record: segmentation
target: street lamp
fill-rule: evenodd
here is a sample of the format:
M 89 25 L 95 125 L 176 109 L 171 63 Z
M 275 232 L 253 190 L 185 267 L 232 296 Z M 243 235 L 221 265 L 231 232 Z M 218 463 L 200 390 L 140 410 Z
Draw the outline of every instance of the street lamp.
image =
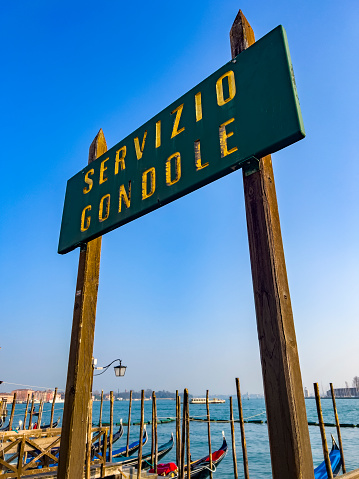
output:
M 119 361 L 119 365 L 114 366 L 114 370 L 116 378 L 117 377 L 122 377 L 125 375 L 126 369 L 127 367 L 122 365 L 122 360 L 118 359 L 113 360 L 109 365 L 102 367 L 100 367 L 96 366 L 98 360 L 94 359 L 93 362 L 93 369 L 96 370 L 102 370 L 102 372 L 97 374 L 94 373 L 94 377 L 102 374 L 108 370 L 108 369 L 114 362 Z

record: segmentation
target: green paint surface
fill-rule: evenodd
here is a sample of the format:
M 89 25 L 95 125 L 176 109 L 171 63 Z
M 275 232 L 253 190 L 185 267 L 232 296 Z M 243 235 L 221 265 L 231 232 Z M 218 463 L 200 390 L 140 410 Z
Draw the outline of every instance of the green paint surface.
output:
M 252 157 L 258 158 L 279 150 L 301 139 L 305 136 L 285 31 L 279 26 L 199 84 L 70 179 L 67 184 L 58 251 L 62 254 L 70 251 L 79 245 L 106 233 L 193 191 L 247 164 Z M 230 69 L 234 74 L 236 90 L 234 97 L 222 106 L 218 105 L 215 82 Z M 181 175 L 179 180 L 170 186 L 166 182 L 166 164 L 168 157 L 178 152 L 181 157 Z M 154 167 L 156 178 L 154 194 L 142 200 L 143 173 Z M 228 150 L 238 148 L 232 154 L 222 157 L 219 138 L 219 126 L 233 118 L 235 119 L 225 127 L 227 134 L 234 133 L 227 138 Z M 114 175 L 116 151 L 126 145 L 125 168 Z M 99 206 L 104 195 L 110 195 L 109 215 L 103 222 L 99 218 Z M 178 128 L 186 128 L 171 139 L 176 114 L 170 114 L 182 103 L 183 109 Z M 119 213 L 119 191 L 122 184 L 128 194 L 131 181 L 131 195 L 129 208 L 123 202 Z M 202 107 L 202 119 L 196 122 L 195 95 L 201 91 Z M 205 168 L 197 170 L 194 145 L 199 139 L 202 165 L 209 163 Z M 137 159 L 134 142 L 137 136 L 141 147 L 145 130 L 147 134 L 142 157 Z M 81 215 L 86 206 L 92 206 L 85 215 L 90 221 L 88 230 L 81 232 Z M 92 189 L 85 195 L 82 190 L 87 187 L 85 176 L 89 169 L 94 169 L 94 174 L 89 176 L 93 181 Z M 161 120 L 161 146 L 155 148 L 156 124 Z M 99 185 L 101 162 L 108 158 L 103 176 L 106 181 Z M 224 99 L 229 97 L 228 77 L 223 80 Z M 171 164 L 171 180 L 177 178 L 173 160 Z M 109 197 L 103 202 L 104 218 Z

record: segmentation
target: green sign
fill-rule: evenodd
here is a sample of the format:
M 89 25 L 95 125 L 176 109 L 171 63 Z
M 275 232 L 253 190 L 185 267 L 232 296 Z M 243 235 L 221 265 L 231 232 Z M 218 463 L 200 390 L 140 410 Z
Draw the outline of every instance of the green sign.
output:
M 102 235 L 193 191 L 245 165 L 251 160 L 272 153 L 301 139 L 305 136 L 285 31 L 279 26 L 210 76 L 70 179 L 67 185 L 58 252 L 66 253 L 83 243 Z

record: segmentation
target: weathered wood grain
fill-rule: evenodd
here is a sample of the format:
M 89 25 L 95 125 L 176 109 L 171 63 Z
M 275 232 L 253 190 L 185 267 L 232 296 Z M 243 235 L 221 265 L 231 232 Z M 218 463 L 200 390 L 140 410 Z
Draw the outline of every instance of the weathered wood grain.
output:
M 92 380 L 92 360 L 99 276 L 101 248 L 101 236 L 81 247 L 80 254 L 75 299 L 67 378 L 63 419 L 58 475 L 58 479 L 75 479 L 83 476 L 86 445 L 86 438 L 88 403 L 90 397 Z M 89 163 L 107 151 L 107 145 L 101 129 L 90 146 L 89 155 Z
M 259 171 L 249 174 L 243 169 L 243 181 L 252 276 L 263 377 L 270 443 L 272 471 L 274 479 L 314 479 L 314 473 L 309 434 L 295 332 L 284 254 L 271 158 L 267 156 L 259 161 Z M 243 14 L 240 10 L 230 31 L 232 56 L 240 53 L 255 42 L 253 31 Z

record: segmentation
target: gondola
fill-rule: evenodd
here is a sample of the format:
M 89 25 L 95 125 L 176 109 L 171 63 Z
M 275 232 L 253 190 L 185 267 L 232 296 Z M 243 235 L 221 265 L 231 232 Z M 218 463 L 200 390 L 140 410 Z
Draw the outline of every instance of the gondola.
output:
M 332 435 L 332 448 L 329 454 L 330 461 L 332 469 L 333 474 L 334 478 L 339 472 L 342 465 L 342 460 L 339 448 L 335 441 Z M 328 479 L 325 461 L 324 461 L 318 466 L 314 470 L 315 479 Z
M 209 455 L 195 461 L 190 464 L 191 475 L 191 479 L 203 479 L 207 478 L 210 474 L 211 470 L 209 466 Z M 216 451 L 212 453 L 212 472 L 215 472 L 217 465 L 223 460 L 227 453 L 228 447 L 225 437 L 224 432 L 222 432 L 223 438 L 222 446 Z M 178 479 L 179 473 L 177 466 L 173 463 L 166 464 L 158 464 L 157 470 L 157 474 L 174 479 Z M 187 467 L 185 464 L 185 476 L 186 474 Z M 150 469 L 149 473 L 150 472 L 154 472 L 154 469 Z
M 164 456 L 170 452 L 173 447 L 174 443 L 173 433 L 170 440 L 166 443 L 158 447 L 157 460 L 161 460 Z M 129 457 L 131 458 L 125 457 L 115 458 L 114 462 L 121 464 L 123 466 L 128 466 L 126 467 L 132 466 L 137 468 L 138 464 L 138 456 L 134 457 Z M 142 455 L 141 469 L 146 470 L 152 467 L 151 458 L 151 452 Z
M 120 421 L 120 426 L 118 431 L 114 434 L 113 435 L 112 443 L 114 444 L 117 441 L 123 436 L 124 430 L 122 423 L 122 418 Z M 95 451 L 98 452 L 99 450 L 99 444 L 98 442 L 92 446 L 92 451 L 95 452 Z M 109 443 L 109 439 L 108 437 L 108 441 Z M 125 449 L 126 451 L 126 448 Z
M 59 424 L 60 422 L 60 418 L 58 418 L 58 420 L 52 423 L 52 428 L 56 428 Z M 45 424 L 41 425 L 41 429 L 46 429 L 51 428 L 50 422 L 49 424 Z
M 114 450 L 112 455 L 114 460 L 115 457 L 116 458 L 126 457 L 126 446 L 123 447 L 115 450 Z M 133 455 L 139 448 L 139 440 L 138 440 L 134 442 L 130 444 L 129 443 L 129 448 L 128 457 Z M 146 428 L 144 428 L 143 438 L 142 443 L 143 446 L 147 443 L 148 437 Z

